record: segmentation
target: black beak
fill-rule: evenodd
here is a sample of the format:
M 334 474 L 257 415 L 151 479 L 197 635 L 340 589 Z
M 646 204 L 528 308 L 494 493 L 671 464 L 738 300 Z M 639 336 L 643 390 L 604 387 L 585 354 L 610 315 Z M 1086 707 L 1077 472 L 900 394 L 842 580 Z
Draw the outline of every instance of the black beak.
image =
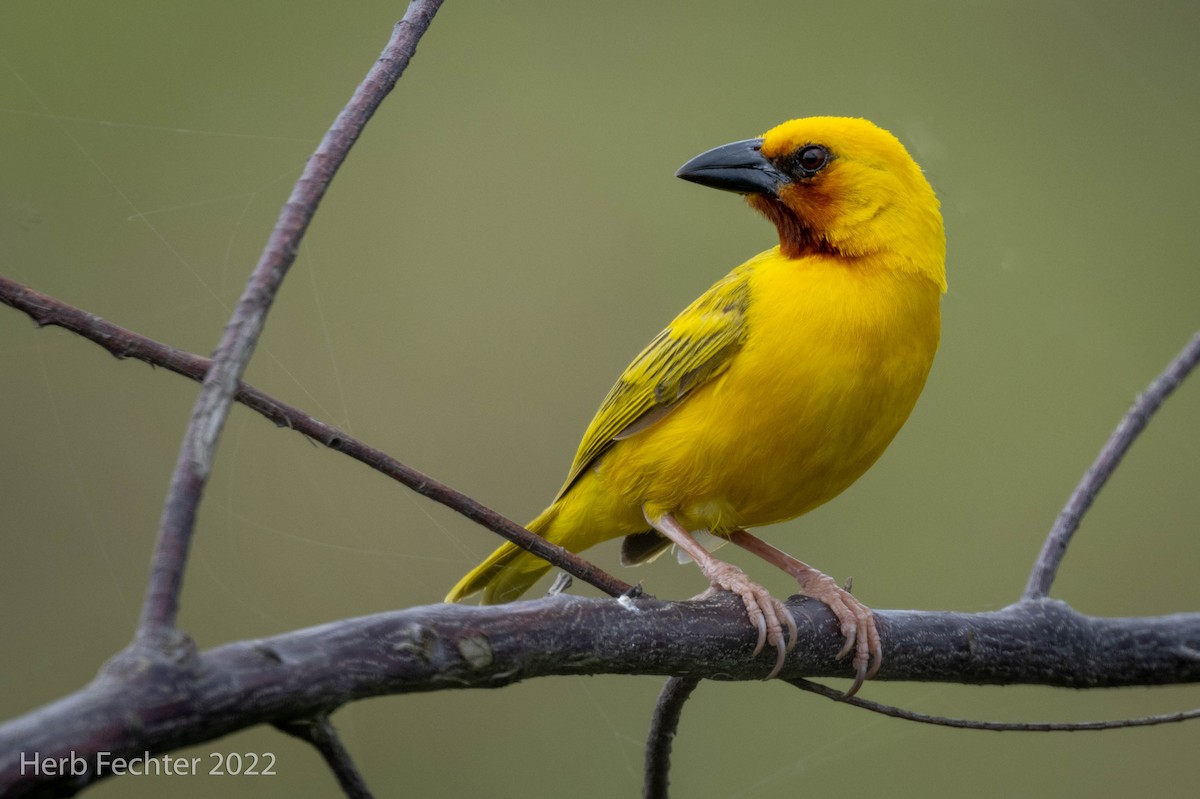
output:
M 761 154 L 762 139 L 755 138 L 723 145 L 703 153 L 685 163 L 676 173 L 677 177 L 709 187 L 745 194 L 757 194 L 775 197 L 780 186 L 790 182 L 789 178 L 781 172 Z

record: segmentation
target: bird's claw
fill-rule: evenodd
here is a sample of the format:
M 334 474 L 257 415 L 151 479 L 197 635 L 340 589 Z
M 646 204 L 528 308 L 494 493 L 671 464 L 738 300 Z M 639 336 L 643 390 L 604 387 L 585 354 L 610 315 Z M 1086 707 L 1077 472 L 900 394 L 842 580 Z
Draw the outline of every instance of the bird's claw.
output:
M 854 656 L 851 662 L 855 670 L 855 680 L 841 699 L 847 699 L 855 695 L 865 680 L 875 676 L 880 667 L 882 655 L 879 633 L 871 610 L 833 580 L 818 571 L 812 569 L 798 577 L 802 594 L 818 599 L 828 606 L 837 620 L 845 642 L 836 656 L 839 660 L 854 652 Z
M 760 654 L 767 643 L 775 647 L 777 655 L 775 665 L 764 679 L 773 679 L 781 672 L 787 654 L 795 647 L 798 637 L 798 631 L 793 617 L 785 605 L 773 596 L 762 586 L 754 582 L 738 567 L 715 559 L 706 571 L 711 587 L 700 596 L 709 597 L 717 591 L 728 591 L 738 595 L 742 600 L 749 618 L 757 627 L 758 636 L 753 656 Z

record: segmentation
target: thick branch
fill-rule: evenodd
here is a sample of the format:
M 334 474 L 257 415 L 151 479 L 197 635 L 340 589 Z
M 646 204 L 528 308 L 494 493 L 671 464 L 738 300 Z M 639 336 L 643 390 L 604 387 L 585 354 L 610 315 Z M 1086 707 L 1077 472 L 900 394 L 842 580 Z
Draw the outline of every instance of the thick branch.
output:
M 470 687 L 498 687 L 538 676 L 591 674 L 694 675 L 727 680 L 760 679 L 771 669 L 773 654 L 750 660 L 756 636 L 737 597 L 722 595 L 702 602 L 618 601 L 562 596 L 498 607 L 428 606 L 352 619 L 254 641 L 239 642 L 183 657 L 173 666 L 159 658 L 113 661 L 90 686 L 0 727 L 0 796 L 26 796 L 48 785 L 20 772 L 20 753 L 38 751 L 49 757 L 107 751 L 119 756 L 161 752 L 212 739 L 249 726 L 327 714 L 343 703 L 371 696 Z M 904 611 L 876 611 L 886 648 L 879 679 L 989 684 L 1024 683 L 1082 688 L 1200 682 L 1200 613 L 1147 618 L 1091 618 L 1076 613 L 1061 601 L 1041 600 L 981 614 Z M 833 658 L 842 641 L 831 613 L 817 601 L 792 599 L 802 640 L 789 656 L 782 677 L 849 676 L 849 666 Z M 58 782 L 56 787 L 77 789 L 99 777 L 92 769 L 76 783 Z

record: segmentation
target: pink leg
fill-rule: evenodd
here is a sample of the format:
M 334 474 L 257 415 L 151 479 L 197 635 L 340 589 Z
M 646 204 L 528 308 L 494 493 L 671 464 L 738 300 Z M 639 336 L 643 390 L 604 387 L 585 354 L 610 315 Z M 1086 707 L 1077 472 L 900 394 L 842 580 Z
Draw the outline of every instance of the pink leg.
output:
M 855 654 L 852 662 L 856 671 L 856 680 L 843 698 L 849 698 L 857 692 L 865 679 L 872 677 L 877 673 L 881 662 L 881 643 L 871 610 L 838 585 L 832 578 L 781 551 L 743 530 L 738 530 L 728 535 L 729 540 L 792 575 L 798 582 L 802 594 L 819 600 L 828 606 L 838 621 L 846 643 L 836 657 L 842 658 L 853 649 Z
M 672 541 L 691 557 L 711 584 L 710 592 L 715 589 L 736 593 L 742 599 L 750 620 L 758 627 L 758 640 L 753 655 L 758 656 L 767 641 L 777 649 L 776 665 L 764 680 L 776 677 L 782 669 L 786 653 L 795 645 L 798 633 L 792 616 L 783 603 L 773 597 L 766 589 L 750 580 L 740 568 L 716 559 L 683 528 L 670 513 L 653 518 L 647 514 L 646 518 L 653 528 Z M 790 641 L 783 631 L 785 623 L 790 634 Z

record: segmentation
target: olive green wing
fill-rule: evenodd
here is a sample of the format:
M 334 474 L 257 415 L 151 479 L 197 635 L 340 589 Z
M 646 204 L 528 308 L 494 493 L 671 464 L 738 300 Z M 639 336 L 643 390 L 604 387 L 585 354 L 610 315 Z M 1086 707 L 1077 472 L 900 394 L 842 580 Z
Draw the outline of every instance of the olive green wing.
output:
M 589 466 L 617 441 L 644 431 L 665 417 L 695 389 L 722 373 L 745 341 L 750 269 L 739 267 L 713 286 L 689 306 L 639 354 L 625 370 L 608 394 L 584 435 L 567 478 L 557 497 L 562 497 Z

